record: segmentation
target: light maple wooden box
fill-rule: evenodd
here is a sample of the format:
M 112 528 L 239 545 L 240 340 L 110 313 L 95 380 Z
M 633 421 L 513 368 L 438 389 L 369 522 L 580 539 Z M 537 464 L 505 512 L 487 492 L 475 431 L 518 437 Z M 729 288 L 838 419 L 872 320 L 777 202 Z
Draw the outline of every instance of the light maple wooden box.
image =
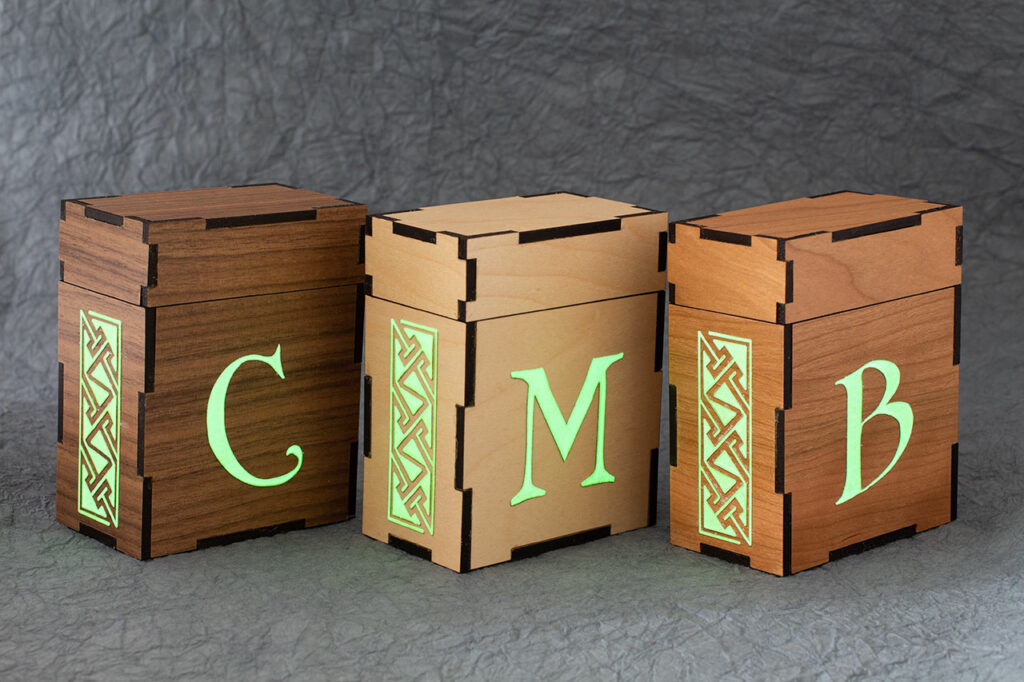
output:
M 670 409 L 674 415 L 671 443 L 671 539 L 672 543 L 783 576 L 942 524 L 956 517 L 957 445 L 962 208 L 900 197 L 843 192 L 750 208 L 672 224 L 668 245 Z
M 62 203 L 60 224 L 59 357 L 60 396 L 57 456 L 57 517 L 59 522 L 138 558 L 149 558 L 284 530 L 344 520 L 353 514 L 358 428 L 362 288 L 361 233 L 367 207 L 318 193 L 279 185 L 259 185 L 68 200 Z
M 372 217 L 365 235 L 367 271 L 363 533 L 456 571 L 465 571 L 649 525 L 654 519 L 659 432 L 666 214 L 596 197 L 557 193 L 439 206 Z

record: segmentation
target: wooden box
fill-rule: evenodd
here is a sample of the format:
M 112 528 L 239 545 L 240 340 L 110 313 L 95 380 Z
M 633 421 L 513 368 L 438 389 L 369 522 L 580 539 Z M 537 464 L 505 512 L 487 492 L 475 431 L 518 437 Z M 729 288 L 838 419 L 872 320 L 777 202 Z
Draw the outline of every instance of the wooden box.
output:
M 645 526 L 654 522 L 660 403 L 667 214 L 619 202 L 564 192 L 431 207 L 372 217 L 366 232 L 367 284 L 363 533 L 461 572 Z
M 962 208 L 891 196 L 838 192 L 673 223 L 668 245 L 670 410 L 673 415 L 670 446 L 671 542 L 782 576 L 951 521 L 956 515 L 957 438 Z
M 276 184 L 68 200 L 62 203 L 60 227 L 59 340 L 59 405 L 57 463 L 57 517 L 59 522 L 138 558 L 150 558 L 278 531 L 344 520 L 353 514 L 358 431 L 362 282 L 361 231 L 367 207 L 313 192 Z

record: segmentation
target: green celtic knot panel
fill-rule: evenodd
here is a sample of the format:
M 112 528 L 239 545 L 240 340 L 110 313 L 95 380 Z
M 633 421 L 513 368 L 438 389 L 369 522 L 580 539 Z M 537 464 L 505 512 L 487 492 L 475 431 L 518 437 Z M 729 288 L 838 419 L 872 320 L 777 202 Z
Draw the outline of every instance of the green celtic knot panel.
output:
M 404 321 L 391 320 L 390 417 L 388 520 L 419 532 L 433 535 L 434 527 L 436 418 L 438 330 Z
M 80 311 L 79 459 L 78 512 L 104 525 L 118 527 L 121 378 L 121 321 L 92 311 Z
M 699 533 L 733 543 L 750 545 L 752 541 L 751 507 L 752 503 L 752 432 L 751 403 L 752 340 L 711 332 L 698 332 L 698 365 Z

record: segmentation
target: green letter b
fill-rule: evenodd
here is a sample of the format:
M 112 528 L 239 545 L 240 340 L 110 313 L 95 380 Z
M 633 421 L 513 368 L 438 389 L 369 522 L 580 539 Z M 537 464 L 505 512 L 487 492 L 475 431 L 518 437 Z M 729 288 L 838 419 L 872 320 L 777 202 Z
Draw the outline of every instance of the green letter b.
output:
M 909 441 L 913 426 L 913 410 L 907 402 L 890 402 L 899 385 L 901 372 L 895 363 L 885 360 L 876 360 L 867 363 L 855 371 L 834 383 L 844 387 L 847 395 L 846 479 L 842 494 L 835 504 L 839 505 L 868 490 L 890 472 L 902 455 Z M 862 486 L 861 453 L 861 442 L 864 425 L 871 419 L 879 415 L 889 416 L 896 420 L 899 428 L 899 440 L 897 448 L 890 462 L 880 474 L 866 486 Z M 863 372 L 869 368 L 879 371 L 885 379 L 884 395 L 879 404 L 867 417 L 863 417 Z

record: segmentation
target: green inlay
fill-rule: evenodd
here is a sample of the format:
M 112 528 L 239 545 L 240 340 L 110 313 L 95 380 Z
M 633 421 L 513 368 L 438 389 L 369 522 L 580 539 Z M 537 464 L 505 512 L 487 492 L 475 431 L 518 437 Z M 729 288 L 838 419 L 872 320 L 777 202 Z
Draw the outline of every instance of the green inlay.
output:
M 703 535 L 733 543 L 750 545 L 752 541 L 752 340 L 719 333 L 698 331 L 697 375 L 698 407 L 698 478 L 699 532 Z
M 391 319 L 389 475 L 388 520 L 420 533 L 434 534 L 435 464 L 438 330 L 406 321 Z
M 534 484 L 532 474 L 533 457 L 534 401 L 539 407 L 563 461 L 565 462 L 593 401 L 594 394 L 598 394 L 598 414 L 597 439 L 594 470 L 580 485 L 586 487 L 615 481 L 615 477 L 604 468 L 604 434 L 605 428 L 607 371 L 610 366 L 625 356 L 622 352 L 617 354 L 593 358 L 569 418 L 565 420 L 550 387 L 544 367 L 510 372 L 510 377 L 526 382 L 528 388 L 526 418 L 526 454 L 522 487 L 511 500 L 511 506 L 515 506 L 527 500 L 544 496 L 547 491 Z
M 834 385 L 842 385 L 846 391 L 847 399 L 846 479 L 842 494 L 835 504 L 839 505 L 868 490 L 890 472 L 902 455 L 910 439 L 913 426 L 913 410 L 909 404 L 901 401 L 890 402 L 900 384 L 900 370 L 895 363 L 885 360 L 875 360 L 865 364 L 854 372 L 837 381 Z M 861 449 L 862 432 L 865 424 L 871 419 L 880 415 L 889 416 L 896 420 L 899 430 L 899 440 L 897 448 L 890 462 L 880 474 L 866 486 L 862 486 Z M 867 417 L 863 417 L 863 372 L 868 369 L 874 369 L 881 373 L 886 381 L 883 397 L 879 404 Z
M 287 449 L 286 454 L 295 457 L 297 461 L 293 469 L 284 474 L 269 478 L 260 478 L 253 475 L 245 469 L 237 459 L 229 443 L 225 426 L 225 403 L 228 387 L 233 376 L 240 366 L 248 362 L 259 362 L 270 366 L 282 380 L 285 376 L 280 358 L 282 346 L 278 345 L 273 355 L 267 356 L 252 354 L 241 357 L 232 362 L 219 376 L 211 391 L 207 407 L 207 431 L 209 444 L 215 456 L 228 473 L 243 483 L 258 487 L 269 487 L 282 485 L 292 479 L 298 472 L 302 465 L 303 451 L 299 445 L 293 444 Z
M 106 526 L 119 527 L 119 478 L 121 371 L 121 321 L 99 313 L 80 310 L 79 451 L 78 512 Z

